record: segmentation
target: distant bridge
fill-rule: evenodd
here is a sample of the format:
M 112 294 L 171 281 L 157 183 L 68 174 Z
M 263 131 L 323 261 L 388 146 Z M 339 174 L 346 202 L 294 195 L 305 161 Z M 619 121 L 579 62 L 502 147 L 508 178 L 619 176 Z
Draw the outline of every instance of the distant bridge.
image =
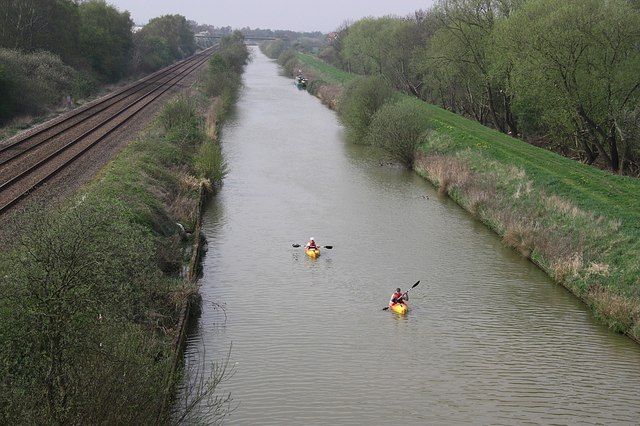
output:
M 274 37 L 268 37 L 246 36 L 245 34 L 245 39 L 250 40 L 275 40 L 278 38 Z M 198 39 L 211 40 L 217 40 L 223 37 L 224 36 L 213 36 L 195 35 L 194 37 Z M 281 39 L 287 39 L 283 37 L 282 37 Z

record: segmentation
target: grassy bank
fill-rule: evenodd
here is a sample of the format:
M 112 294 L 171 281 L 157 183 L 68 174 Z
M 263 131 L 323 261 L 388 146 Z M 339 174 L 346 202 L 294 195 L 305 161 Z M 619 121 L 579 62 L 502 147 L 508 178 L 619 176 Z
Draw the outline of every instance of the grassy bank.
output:
M 333 101 L 348 131 L 357 130 L 356 142 L 380 145 L 432 182 L 501 236 L 504 242 L 537 264 L 556 281 L 566 287 L 591 307 L 596 316 L 614 330 L 628 334 L 636 340 L 640 339 L 640 196 L 640 180 L 614 175 L 528 144 L 437 107 L 396 92 L 378 105 L 372 100 L 381 93 L 379 86 L 368 84 L 376 89 L 369 90 L 360 78 L 332 67 L 310 55 L 297 54 L 286 65 L 289 70 L 300 69 L 312 80 L 311 85 L 316 93 L 322 93 L 322 86 L 339 95 Z
M 169 424 L 185 413 L 170 414 L 166 408 L 166 390 L 171 389 L 178 378 L 170 375 L 174 358 L 174 341 L 184 301 L 197 292 L 196 287 L 184 278 L 193 238 L 199 238 L 195 230 L 201 185 L 213 190 L 225 175 L 225 164 L 217 142 L 219 124 L 232 104 L 240 84 L 238 76 L 214 94 L 208 87 L 209 82 L 241 71 L 240 63 L 246 63 L 248 51 L 234 50 L 243 40 L 226 40 L 227 45 L 212 60 L 202 79 L 201 88 L 168 103 L 151 126 L 129 145 L 81 192 L 60 206 L 32 208 L 13 223 L 12 241 L 5 242 L 3 247 L 9 247 L 0 260 L 0 364 L 0 423 L 89 424 Z

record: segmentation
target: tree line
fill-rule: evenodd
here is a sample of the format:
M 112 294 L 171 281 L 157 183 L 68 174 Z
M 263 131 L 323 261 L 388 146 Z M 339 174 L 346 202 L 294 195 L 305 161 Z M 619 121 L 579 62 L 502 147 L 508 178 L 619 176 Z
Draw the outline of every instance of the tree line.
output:
M 640 19 L 640 2 L 626 0 L 439 0 L 431 9 L 418 11 L 410 17 L 367 18 L 343 26 L 330 36 L 330 45 L 319 54 L 322 59 L 349 72 L 382 77 L 397 89 L 478 121 L 506 133 L 588 163 L 606 167 L 615 172 L 636 174 L 640 172 Z
M 176 60 L 194 54 L 196 47 L 192 30 L 184 17 L 179 15 L 168 15 L 153 19 L 139 31 L 133 32 L 134 24 L 128 11 L 123 12 L 101 0 L 94 0 L 79 2 L 72 0 L 7 0 L 0 11 L 0 88 L 3 94 L 0 104 L 0 122 L 20 114 L 36 114 L 53 105 L 69 94 L 75 97 L 83 97 L 95 91 L 99 84 L 116 82 L 126 76 L 154 71 Z M 36 66 L 44 62 L 48 66 Z
M 280 52 L 290 48 L 318 55 L 326 45 L 326 35 L 318 31 L 306 32 L 300 32 L 289 30 L 278 30 L 244 27 L 238 30 L 241 33 L 247 38 L 257 37 L 260 38 L 274 38 Z M 230 26 L 222 27 L 216 27 L 212 25 L 202 25 L 192 22 L 192 26 L 197 33 L 206 33 L 211 36 L 217 36 L 219 37 L 230 36 L 235 32 Z M 269 46 L 274 43 L 268 43 Z
M 189 21 L 196 32 L 207 32 L 213 36 L 232 36 L 236 30 L 238 31 L 248 38 L 253 37 L 262 37 L 277 38 L 293 40 L 301 37 L 317 39 L 324 39 L 325 35 L 319 31 L 303 32 L 299 32 L 291 30 L 277 30 L 257 28 L 245 27 L 238 29 L 234 29 L 230 26 L 220 27 L 204 24 L 198 24 L 192 21 Z

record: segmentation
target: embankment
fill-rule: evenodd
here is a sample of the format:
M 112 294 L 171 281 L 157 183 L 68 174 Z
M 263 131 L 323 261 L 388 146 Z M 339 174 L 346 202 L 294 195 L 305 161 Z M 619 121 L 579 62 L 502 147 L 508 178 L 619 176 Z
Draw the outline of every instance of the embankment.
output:
M 240 73 L 249 56 L 242 39 L 223 40 L 225 47 L 212 58 L 198 89 L 167 104 L 152 124 L 131 143 L 76 196 L 59 206 L 36 206 L 13 223 L 12 240 L 4 244 L 8 249 L 0 261 L 0 366 L 0 424 L 26 423 L 167 424 L 172 422 L 167 402 L 179 378 L 175 373 L 177 362 L 176 348 L 186 313 L 186 304 L 198 294 L 193 278 L 200 244 L 199 219 L 204 195 L 215 191 L 225 174 L 225 164 L 218 142 L 219 124 L 233 102 L 240 83 Z M 221 81 L 217 91 L 210 90 L 211 81 Z
M 415 171 L 437 185 L 441 193 L 446 194 L 501 236 L 503 241 L 529 259 L 587 304 L 598 318 L 614 330 L 623 333 L 640 342 L 640 196 L 640 180 L 613 175 L 525 143 L 437 107 L 396 92 L 386 103 L 400 105 L 411 112 L 405 118 L 389 125 L 391 135 L 396 125 L 399 139 L 383 141 L 381 145 L 393 152 L 402 142 L 404 124 L 417 117 L 424 131 L 406 146 L 412 146 L 408 162 Z M 349 124 L 343 115 L 348 103 L 356 101 L 342 95 L 349 87 L 362 78 L 335 68 L 312 56 L 290 51 L 280 54 L 279 63 L 291 73 L 301 70 L 310 80 L 309 91 L 321 98 L 324 103 L 340 112 L 349 132 Z M 380 138 L 371 134 L 372 121 L 383 122 L 383 117 L 375 116 L 381 106 L 377 105 L 361 122 L 366 122 L 361 143 L 367 143 Z

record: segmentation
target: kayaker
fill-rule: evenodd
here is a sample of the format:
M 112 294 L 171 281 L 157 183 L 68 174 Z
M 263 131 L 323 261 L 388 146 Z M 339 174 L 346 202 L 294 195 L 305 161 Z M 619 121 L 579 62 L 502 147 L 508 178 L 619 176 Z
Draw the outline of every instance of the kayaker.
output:
M 313 237 L 310 237 L 310 241 L 306 244 L 305 249 L 317 249 L 317 246 L 315 242 Z
M 402 293 L 401 289 L 397 288 L 395 292 L 392 295 L 390 299 L 390 305 L 403 302 L 408 300 L 408 293 Z

